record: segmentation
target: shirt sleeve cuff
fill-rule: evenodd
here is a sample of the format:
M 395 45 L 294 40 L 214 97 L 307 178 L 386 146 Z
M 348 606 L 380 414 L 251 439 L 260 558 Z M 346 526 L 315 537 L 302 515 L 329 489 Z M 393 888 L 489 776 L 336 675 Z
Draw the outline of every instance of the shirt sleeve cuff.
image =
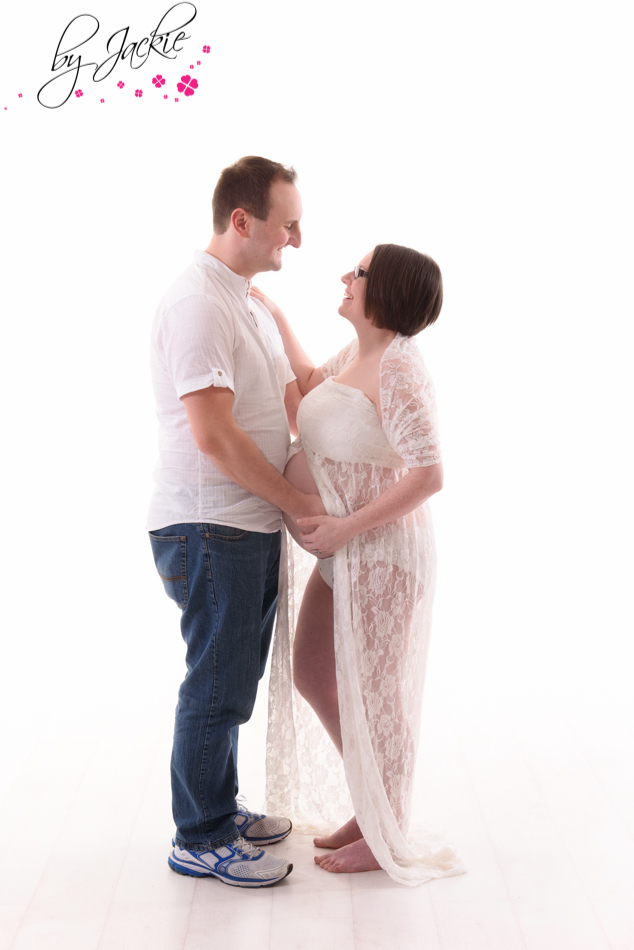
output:
M 176 393 L 179 398 L 188 393 L 201 390 L 213 386 L 220 388 L 228 388 L 235 392 L 233 378 L 224 370 L 214 368 L 207 374 L 187 380 L 175 383 Z

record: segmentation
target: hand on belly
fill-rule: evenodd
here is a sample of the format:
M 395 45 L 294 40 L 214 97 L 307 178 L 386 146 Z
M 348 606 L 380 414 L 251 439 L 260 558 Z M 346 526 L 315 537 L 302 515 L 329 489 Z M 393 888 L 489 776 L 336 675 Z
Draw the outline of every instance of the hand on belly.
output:
M 284 471 L 284 477 L 299 491 L 306 494 L 319 496 L 318 488 L 310 472 L 304 450 L 291 457 Z M 284 520 L 287 527 L 294 539 L 300 546 L 304 547 L 299 527 L 288 513 L 284 512 Z M 323 515 L 327 513 L 323 504 Z M 304 530 L 308 530 L 308 526 L 303 525 Z

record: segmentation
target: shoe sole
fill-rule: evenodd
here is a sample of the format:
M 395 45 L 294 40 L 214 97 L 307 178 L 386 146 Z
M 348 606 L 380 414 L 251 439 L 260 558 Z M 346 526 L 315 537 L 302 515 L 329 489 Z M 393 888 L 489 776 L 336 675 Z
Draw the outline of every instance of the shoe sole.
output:
M 261 882 L 254 882 L 234 880 L 212 871 L 204 872 L 191 869 L 187 869 L 177 864 L 168 856 L 168 865 L 174 871 L 184 876 L 203 877 L 212 876 L 231 886 L 250 887 L 254 888 L 271 886 L 278 883 L 286 878 L 291 872 L 293 868 L 293 864 L 289 864 L 286 873 L 281 877 L 271 881 Z

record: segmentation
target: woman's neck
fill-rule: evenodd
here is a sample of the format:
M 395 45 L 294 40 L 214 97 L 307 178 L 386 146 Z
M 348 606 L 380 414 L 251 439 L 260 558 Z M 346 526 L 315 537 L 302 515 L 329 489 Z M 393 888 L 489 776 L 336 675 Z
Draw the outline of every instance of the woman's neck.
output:
M 371 359 L 383 354 L 396 335 L 396 331 L 382 328 L 378 328 L 369 323 L 355 328 L 357 333 L 359 344 L 358 357 L 360 360 Z

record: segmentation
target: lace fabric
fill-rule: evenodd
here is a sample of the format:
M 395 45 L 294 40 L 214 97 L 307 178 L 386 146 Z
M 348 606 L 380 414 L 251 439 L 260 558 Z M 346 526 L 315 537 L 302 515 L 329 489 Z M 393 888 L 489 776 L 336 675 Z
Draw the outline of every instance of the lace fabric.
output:
M 334 631 L 337 681 L 344 753 L 343 764 L 316 715 L 293 687 L 291 666 L 292 642 L 303 591 L 315 561 L 286 535 L 282 548 L 276 636 L 272 657 L 267 744 L 267 808 L 273 813 L 286 815 L 302 828 L 319 831 L 340 826 L 354 813 L 373 855 L 394 880 L 413 885 L 466 870 L 449 842 L 440 835 L 410 825 L 411 800 L 436 571 L 435 545 L 428 503 L 405 516 L 356 537 L 334 555 Z M 407 474 L 408 468 L 432 465 L 441 460 L 433 385 L 414 341 L 398 334 L 384 353 L 380 369 L 381 421 L 372 402 L 360 391 L 332 380 L 358 352 L 356 339 L 323 366 L 325 381 L 303 399 L 298 415 L 299 437 L 290 454 L 302 447 L 328 514 L 341 517 L 361 508 Z

